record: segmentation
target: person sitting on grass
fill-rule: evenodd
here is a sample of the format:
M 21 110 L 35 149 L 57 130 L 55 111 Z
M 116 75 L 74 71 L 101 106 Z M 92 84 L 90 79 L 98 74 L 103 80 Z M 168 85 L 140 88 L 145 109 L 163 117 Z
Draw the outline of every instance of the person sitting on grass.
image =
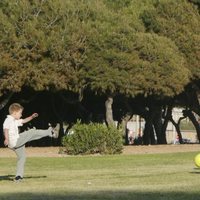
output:
M 23 132 L 19 134 L 19 132 L 18 127 L 32 120 L 37 117 L 38 117 L 38 113 L 34 113 L 30 116 L 24 119 L 21 119 L 23 110 L 24 109 L 21 105 L 17 103 L 14 103 L 9 106 L 9 114 L 5 120 L 3 124 L 4 136 L 4 145 L 7 146 L 15 152 L 17 156 L 17 166 L 16 175 L 14 179 L 14 181 L 18 182 L 22 180 L 23 179 L 24 171 L 24 167 L 26 159 L 25 150 L 25 144 L 30 141 L 37 140 L 44 137 L 48 136 L 54 138 L 58 138 L 59 131 L 60 127 L 58 123 L 54 128 L 50 126 L 48 129 L 44 130 L 31 129 Z

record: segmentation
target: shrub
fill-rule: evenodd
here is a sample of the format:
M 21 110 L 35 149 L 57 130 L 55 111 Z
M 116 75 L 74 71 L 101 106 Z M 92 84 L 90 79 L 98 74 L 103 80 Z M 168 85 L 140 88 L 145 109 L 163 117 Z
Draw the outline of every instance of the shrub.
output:
M 62 145 L 64 146 L 64 150 L 67 154 L 71 154 L 75 155 L 80 154 L 92 154 L 96 153 L 105 154 L 114 154 L 121 153 L 123 147 L 122 140 L 122 135 L 120 131 L 115 127 L 106 127 L 105 125 L 97 123 L 83 124 L 79 122 L 77 122 L 72 128 L 68 134 L 62 138 Z

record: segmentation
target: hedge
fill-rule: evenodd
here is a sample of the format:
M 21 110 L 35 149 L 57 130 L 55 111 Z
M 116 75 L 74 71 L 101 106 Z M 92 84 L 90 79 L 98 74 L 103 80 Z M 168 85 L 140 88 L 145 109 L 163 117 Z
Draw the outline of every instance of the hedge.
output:
M 62 138 L 62 144 L 64 148 L 64 151 L 68 154 L 74 155 L 81 154 L 94 154 L 98 153 L 103 154 L 116 154 L 121 153 L 123 148 L 122 135 L 121 131 L 119 130 L 115 127 L 107 127 L 106 125 L 97 123 L 81 124 L 81 122 L 77 122 L 70 130 L 67 135 Z

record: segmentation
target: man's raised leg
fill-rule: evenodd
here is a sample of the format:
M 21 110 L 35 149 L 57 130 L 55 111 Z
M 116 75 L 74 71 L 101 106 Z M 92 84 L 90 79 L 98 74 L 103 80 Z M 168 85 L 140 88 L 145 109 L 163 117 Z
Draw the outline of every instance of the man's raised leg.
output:
M 49 128 L 45 130 L 37 129 L 31 129 L 20 134 L 19 139 L 18 137 L 17 143 L 15 147 L 15 149 L 16 149 L 26 144 L 27 142 L 40 139 L 44 137 L 48 137 L 46 136 L 52 137 L 52 127 L 49 127 Z

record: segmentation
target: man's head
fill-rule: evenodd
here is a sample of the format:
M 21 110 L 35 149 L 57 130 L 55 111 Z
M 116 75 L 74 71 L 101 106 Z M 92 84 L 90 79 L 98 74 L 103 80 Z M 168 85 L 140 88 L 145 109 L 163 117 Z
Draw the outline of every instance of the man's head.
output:
M 23 109 L 24 109 L 22 105 L 21 107 L 21 105 L 17 103 L 14 103 L 10 105 L 9 108 L 9 114 L 11 115 L 16 119 L 20 119 L 21 118 Z

